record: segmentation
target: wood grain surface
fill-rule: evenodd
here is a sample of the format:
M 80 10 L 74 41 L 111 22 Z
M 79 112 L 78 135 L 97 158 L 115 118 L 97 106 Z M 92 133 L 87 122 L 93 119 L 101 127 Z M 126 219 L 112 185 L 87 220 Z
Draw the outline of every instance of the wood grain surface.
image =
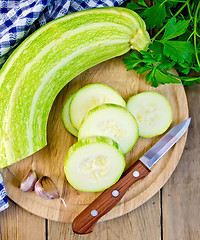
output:
M 195 86 L 186 87 L 186 89 L 189 105 L 189 111 L 192 118 L 191 125 L 189 129 L 189 133 L 185 149 L 184 154 L 175 172 L 169 180 L 163 189 L 162 193 L 163 223 L 163 235 L 165 240 L 179 240 L 181 239 L 196 240 L 200 239 L 200 178 L 200 133 L 199 129 L 200 125 L 200 84 L 193 85 Z
M 173 111 L 173 121 L 170 128 L 188 118 L 188 109 L 186 96 L 183 86 L 179 84 L 172 84 L 158 87 L 156 89 L 145 83 L 144 75 L 140 75 L 133 71 L 126 71 L 126 68 L 122 61 L 122 56 L 100 64 L 84 72 L 68 84 L 61 92 L 56 99 L 51 111 L 48 123 L 48 145 L 40 151 L 25 159 L 3 170 L 4 180 L 8 196 L 15 202 L 25 209 L 34 214 L 48 219 L 65 222 L 72 222 L 75 217 L 90 203 L 100 194 L 98 193 L 87 193 L 76 190 L 68 184 L 64 174 L 63 165 L 64 159 L 67 151 L 70 146 L 77 141 L 64 127 L 61 118 L 61 113 L 63 104 L 69 95 L 85 85 L 92 83 L 104 83 L 112 87 L 120 93 L 125 100 L 135 94 L 145 91 L 155 91 L 161 93 L 170 101 Z M 166 182 L 174 170 L 181 156 L 186 140 L 186 133 L 179 142 L 152 168 L 152 172 L 144 179 L 134 184 L 129 190 L 119 204 L 108 213 L 100 220 L 106 220 L 114 218 L 124 214 L 136 208 L 142 204 L 155 194 Z M 54 181 L 67 205 L 66 209 L 60 200 L 45 200 L 40 198 L 33 192 L 24 193 L 18 187 L 19 182 L 30 169 L 33 164 L 36 171 L 39 177 L 47 175 Z M 133 149 L 126 156 L 126 168 L 129 167 L 163 136 L 159 136 L 149 139 L 139 138 Z

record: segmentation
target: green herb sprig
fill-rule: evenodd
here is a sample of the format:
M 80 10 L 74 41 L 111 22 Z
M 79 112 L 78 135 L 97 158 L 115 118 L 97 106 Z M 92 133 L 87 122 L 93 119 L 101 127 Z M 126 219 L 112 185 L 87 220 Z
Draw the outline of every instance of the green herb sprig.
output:
M 148 7 L 144 0 L 138 0 L 137 3 L 133 2 L 127 4 L 127 8 L 134 10 L 144 19 L 148 30 L 151 30 L 151 41 L 148 50 L 137 53 L 135 51 L 131 51 L 123 60 L 129 71 L 133 69 L 139 73 L 143 73 L 149 71 L 146 76 L 146 82 L 150 81 L 152 86 L 156 87 L 160 84 L 173 83 L 182 83 L 185 85 L 192 85 L 199 81 L 200 84 L 200 77 L 190 77 L 186 76 L 189 72 L 193 70 L 200 73 L 200 0 L 154 0 L 155 5 Z M 176 76 L 168 72 L 173 66 L 179 74 L 179 77 Z

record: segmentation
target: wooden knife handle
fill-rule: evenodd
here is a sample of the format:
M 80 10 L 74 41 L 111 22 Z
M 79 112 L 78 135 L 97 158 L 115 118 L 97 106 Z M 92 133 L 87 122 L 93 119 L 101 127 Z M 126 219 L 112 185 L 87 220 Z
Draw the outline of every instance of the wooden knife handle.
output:
M 74 220 L 72 224 L 72 228 L 75 233 L 82 234 L 86 234 L 91 233 L 94 227 L 94 226 L 99 219 L 113 208 L 121 199 L 124 196 L 128 189 L 132 184 L 148 175 L 151 171 L 139 160 L 137 160 L 122 176 L 120 180 L 108 189 L 106 190 L 78 215 Z

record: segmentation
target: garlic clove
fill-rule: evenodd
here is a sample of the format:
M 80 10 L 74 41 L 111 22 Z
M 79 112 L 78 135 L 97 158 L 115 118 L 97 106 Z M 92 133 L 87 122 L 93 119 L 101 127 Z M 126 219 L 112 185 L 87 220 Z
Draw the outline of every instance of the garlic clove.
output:
M 47 200 L 54 199 L 58 199 L 60 198 L 60 194 L 56 186 L 52 180 L 48 177 L 47 176 L 43 176 L 36 182 L 35 186 L 35 190 L 36 194 L 42 198 Z
M 36 172 L 31 169 L 24 177 L 21 181 L 19 185 L 20 190 L 25 191 L 23 192 L 32 191 L 34 188 L 35 184 L 37 180 L 37 177 Z

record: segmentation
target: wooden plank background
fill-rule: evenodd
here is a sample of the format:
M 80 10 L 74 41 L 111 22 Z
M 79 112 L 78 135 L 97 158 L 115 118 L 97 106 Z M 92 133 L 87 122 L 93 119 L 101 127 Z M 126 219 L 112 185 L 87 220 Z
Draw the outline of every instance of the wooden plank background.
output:
M 135 210 L 123 216 L 106 222 L 98 223 L 92 234 L 84 236 L 77 235 L 72 232 L 71 224 L 67 223 L 60 223 L 43 219 L 31 214 L 19 207 L 10 200 L 10 207 L 6 210 L 0 213 L 0 240 L 90 240 L 142 240 L 200 240 L 200 182 L 200 130 L 199 132 L 200 120 L 199 116 L 200 110 L 200 83 L 193 86 L 186 87 L 186 91 L 188 99 L 190 114 L 192 120 L 185 149 L 181 159 L 174 173 L 162 189 L 147 202 Z
M 123 216 L 106 222 L 98 223 L 94 230 L 90 235 L 82 236 L 74 234 L 69 223 L 60 223 L 46 220 L 31 214 L 19 207 L 9 199 L 10 208 L 0 213 L 0 240 L 90 240 L 166 240 L 200 240 L 200 132 L 199 128 L 200 124 L 200 83 L 193 86 L 186 87 L 186 93 L 188 98 L 190 115 L 192 120 L 185 149 L 181 159 L 174 173 L 162 189 L 147 202 L 135 210 Z

